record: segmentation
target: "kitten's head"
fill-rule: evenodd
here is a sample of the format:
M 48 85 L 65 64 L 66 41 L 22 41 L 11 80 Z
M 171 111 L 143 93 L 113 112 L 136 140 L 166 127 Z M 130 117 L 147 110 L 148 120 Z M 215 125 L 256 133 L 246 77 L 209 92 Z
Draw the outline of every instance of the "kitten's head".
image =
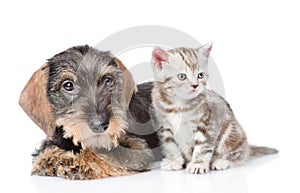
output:
M 182 99 L 189 99 L 193 98 L 197 96 L 203 91 L 207 84 L 208 75 L 207 72 L 207 67 L 209 55 L 212 48 L 212 43 L 208 43 L 198 48 L 179 48 L 168 50 L 164 50 L 160 48 L 155 48 L 152 53 L 152 64 L 154 75 L 156 80 L 164 89 L 169 90 L 173 92 Z

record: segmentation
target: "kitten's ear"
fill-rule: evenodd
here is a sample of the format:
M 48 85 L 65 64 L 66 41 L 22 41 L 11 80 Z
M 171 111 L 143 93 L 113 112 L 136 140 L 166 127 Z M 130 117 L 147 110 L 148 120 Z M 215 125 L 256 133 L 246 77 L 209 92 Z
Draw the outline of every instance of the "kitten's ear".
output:
M 164 62 L 168 62 L 168 53 L 164 50 L 158 47 L 157 47 L 153 49 L 152 54 L 152 62 L 154 67 L 160 70 L 162 69 L 162 63 Z
M 197 49 L 199 53 L 200 54 L 206 58 L 208 58 L 210 54 L 213 44 L 214 43 L 210 42 L 202 46 Z

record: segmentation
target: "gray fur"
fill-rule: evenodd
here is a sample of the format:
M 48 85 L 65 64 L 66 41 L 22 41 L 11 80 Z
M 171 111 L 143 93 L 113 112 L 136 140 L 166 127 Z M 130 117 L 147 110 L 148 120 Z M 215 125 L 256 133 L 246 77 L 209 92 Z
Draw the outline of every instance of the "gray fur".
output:
M 275 153 L 279 152 L 276 149 L 264 147 L 257 147 L 248 145 L 247 137 L 242 127 L 236 119 L 230 106 L 219 94 L 207 88 L 207 83 L 208 75 L 205 69 L 207 69 L 207 63 L 212 44 L 208 44 L 196 49 L 184 48 L 178 48 L 166 51 L 159 48 L 153 51 L 153 68 L 156 79 L 152 94 L 157 123 L 157 128 L 160 128 L 159 133 L 165 157 L 161 165 L 162 168 L 168 170 L 177 170 L 185 166 L 187 171 L 194 174 L 205 173 L 212 169 L 219 170 L 242 165 L 252 157 Z
M 128 170 L 141 171 L 150 169 L 150 165 L 153 160 L 152 152 L 147 143 L 154 145 L 156 136 L 150 124 L 147 128 L 141 128 L 141 125 L 137 125 L 136 119 L 142 120 L 149 116 L 149 112 L 145 109 L 139 112 L 133 112 L 138 115 L 134 120 L 128 108 L 124 102 L 122 96 L 124 81 L 123 73 L 114 56 L 109 52 L 99 51 L 88 46 L 77 46 L 69 49 L 55 56 L 48 60 L 49 69 L 49 81 L 47 87 L 47 96 L 53 108 L 53 115 L 57 120 L 57 128 L 63 129 L 61 134 L 53 136 L 56 138 L 43 142 L 46 144 L 56 145 L 64 148 L 66 143 L 72 141 L 67 150 L 72 150 L 80 153 L 81 146 L 92 151 L 101 159 L 105 158 L 108 163 Z M 141 96 L 138 92 L 133 94 L 133 99 L 131 103 L 131 111 L 137 111 L 140 109 L 134 108 L 135 104 L 151 104 L 151 94 Z M 110 134 L 105 130 L 109 125 L 112 119 L 116 119 L 121 128 L 115 128 L 114 133 Z M 146 129 L 150 129 L 151 135 L 146 142 L 143 138 L 144 134 L 137 136 L 132 135 L 137 133 L 137 129 L 141 130 Z M 73 84 L 74 89 L 70 91 L 65 89 L 64 84 L 67 80 Z M 151 85 L 145 88 L 141 86 L 141 92 L 147 92 L 151 93 Z M 36 156 L 40 153 L 44 151 L 51 146 L 44 145 L 42 150 L 39 151 Z M 111 82 L 106 83 L 107 76 Z M 133 134 L 129 134 L 126 130 L 130 130 Z M 74 133 L 80 133 L 76 137 Z

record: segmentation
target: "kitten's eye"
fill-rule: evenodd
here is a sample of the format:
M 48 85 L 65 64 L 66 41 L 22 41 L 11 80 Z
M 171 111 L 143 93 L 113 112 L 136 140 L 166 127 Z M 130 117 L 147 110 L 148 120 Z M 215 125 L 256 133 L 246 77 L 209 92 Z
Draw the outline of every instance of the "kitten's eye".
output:
M 186 75 L 187 74 L 181 73 L 177 75 L 178 79 L 182 81 L 186 79 Z
M 199 73 L 198 74 L 198 79 L 203 79 L 204 78 L 204 74 L 205 73 L 201 72 Z
M 62 85 L 64 89 L 65 90 L 69 92 L 73 91 L 75 89 L 73 81 L 69 80 L 65 80 L 67 81 L 64 81 Z
M 112 77 L 108 76 L 106 76 L 103 80 L 103 81 L 106 86 L 111 85 L 113 81 Z

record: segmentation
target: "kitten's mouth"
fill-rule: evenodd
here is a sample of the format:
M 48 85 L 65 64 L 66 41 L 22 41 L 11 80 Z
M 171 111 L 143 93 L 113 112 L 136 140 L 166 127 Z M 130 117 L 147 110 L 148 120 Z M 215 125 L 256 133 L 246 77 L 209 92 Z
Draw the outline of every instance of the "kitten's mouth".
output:
M 188 92 L 188 94 L 192 95 L 199 94 L 201 92 L 202 92 L 203 89 L 201 88 L 196 88 L 198 89 L 193 89 Z
M 195 94 L 197 91 L 198 90 L 192 90 L 187 94 Z

